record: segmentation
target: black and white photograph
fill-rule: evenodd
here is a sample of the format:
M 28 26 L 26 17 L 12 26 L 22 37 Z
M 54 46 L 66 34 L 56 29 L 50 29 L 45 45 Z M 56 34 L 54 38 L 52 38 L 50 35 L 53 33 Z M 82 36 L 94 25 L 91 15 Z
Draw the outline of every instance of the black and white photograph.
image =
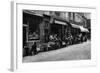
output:
M 23 9 L 22 12 L 22 47 L 22 62 L 25 63 L 37 62 L 58 61 L 62 61 L 85 60 L 91 60 L 91 13 L 87 12 L 77 12 L 57 11 L 37 10 L 33 10 Z

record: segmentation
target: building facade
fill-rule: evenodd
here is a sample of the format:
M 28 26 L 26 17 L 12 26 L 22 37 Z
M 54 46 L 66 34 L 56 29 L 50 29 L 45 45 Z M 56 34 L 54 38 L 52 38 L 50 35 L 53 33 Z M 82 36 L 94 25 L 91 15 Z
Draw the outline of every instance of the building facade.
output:
M 68 35 L 72 36 L 68 33 L 72 33 L 73 35 L 79 33 L 80 29 L 74 30 L 74 27 L 72 30 L 71 25 L 72 24 L 79 25 L 84 27 L 86 28 L 90 28 L 90 15 L 89 13 L 85 13 L 69 12 L 53 11 L 48 11 L 32 10 L 23 10 L 23 49 L 26 46 L 31 47 L 33 47 L 31 46 L 35 43 L 33 42 L 38 42 L 43 44 L 47 44 L 48 46 L 48 42 L 51 42 L 50 37 L 51 36 L 53 36 L 53 39 L 56 35 L 57 39 L 58 37 L 60 41 L 65 41 L 65 37 L 70 36 Z

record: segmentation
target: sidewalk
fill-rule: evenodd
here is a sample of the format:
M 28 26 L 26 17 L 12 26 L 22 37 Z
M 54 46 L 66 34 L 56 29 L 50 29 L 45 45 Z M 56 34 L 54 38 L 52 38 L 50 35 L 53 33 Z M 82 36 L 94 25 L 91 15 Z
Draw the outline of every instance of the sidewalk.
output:
M 79 44 L 74 45 L 66 47 L 67 48 L 63 48 L 56 50 L 46 52 L 42 52 L 34 56 L 28 56 L 23 58 L 23 62 L 33 62 L 48 61 L 53 61 L 68 60 L 79 60 L 90 59 L 91 57 L 91 45 L 90 41 L 89 41 Z

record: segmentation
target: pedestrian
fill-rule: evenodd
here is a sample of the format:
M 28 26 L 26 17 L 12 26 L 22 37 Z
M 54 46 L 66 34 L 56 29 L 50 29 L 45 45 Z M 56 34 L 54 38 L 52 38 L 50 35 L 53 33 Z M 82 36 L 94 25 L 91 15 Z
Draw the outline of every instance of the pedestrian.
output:
M 32 56 L 33 54 L 36 55 L 37 53 L 37 48 L 36 43 L 35 41 L 33 46 L 32 44 L 31 52 Z

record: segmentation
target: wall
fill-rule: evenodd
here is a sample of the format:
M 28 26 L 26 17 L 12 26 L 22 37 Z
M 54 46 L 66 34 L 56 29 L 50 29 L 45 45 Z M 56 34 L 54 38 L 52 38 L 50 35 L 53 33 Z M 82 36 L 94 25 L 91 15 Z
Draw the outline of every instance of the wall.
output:
M 9 70 L 10 66 L 10 56 L 11 58 L 10 52 L 11 54 L 10 50 L 11 40 L 10 36 L 12 31 L 10 31 L 11 28 L 10 23 L 11 19 L 10 21 L 11 16 L 10 11 L 11 7 L 10 9 L 10 0 L 0 0 L 0 73 L 11 73 L 10 68 Z M 96 43 L 95 44 L 95 48 L 93 49 L 98 49 L 97 55 L 100 56 L 100 48 L 99 44 L 100 38 L 99 39 L 100 35 L 100 32 L 99 34 L 100 28 L 99 30 L 100 26 L 100 20 L 99 22 L 100 16 L 100 0 L 32 0 L 30 1 L 34 1 L 34 3 L 38 4 L 42 3 L 40 4 L 46 4 L 61 5 L 76 6 L 84 6 L 88 7 L 89 6 L 93 6 L 97 7 L 97 11 L 98 15 L 97 14 L 98 24 L 93 24 L 96 25 L 96 30 L 93 30 L 94 33 L 95 31 L 95 39 Z M 89 67 L 85 67 L 69 68 L 54 69 L 40 70 L 35 70 L 32 72 L 26 72 L 27 73 L 33 73 L 33 72 L 36 73 L 100 73 L 99 70 L 100 72 L 100 57 L 98 57 L 98 63 L 97 67 L 92 67 L 94 66 Z M 26 0 L 28 1 L 30 0 L 28 0 Z M 21 73 L 23 73 L 22 71 Z

